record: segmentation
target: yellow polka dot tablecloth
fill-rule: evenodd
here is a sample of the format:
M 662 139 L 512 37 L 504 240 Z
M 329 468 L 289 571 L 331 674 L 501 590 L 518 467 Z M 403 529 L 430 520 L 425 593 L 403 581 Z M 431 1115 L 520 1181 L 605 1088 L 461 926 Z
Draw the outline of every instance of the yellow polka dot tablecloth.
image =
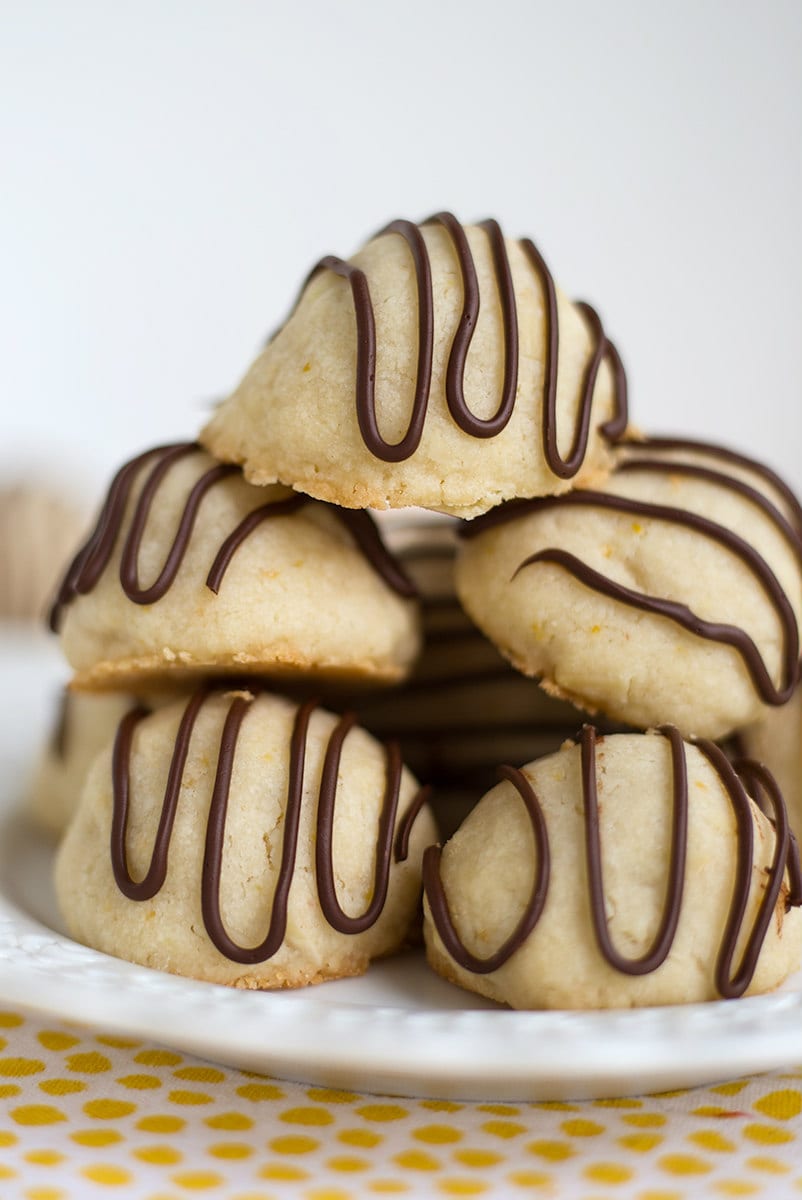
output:
M 361 1094 L 312 1087 L 222 1067 L 145 1042 L 88 1032 L 76 1026 L 40 1019 L 21 1010 L 0 1012 L 0 1197 L 4 1200 L 84 1200 L 117 1194 L 129 1200 L 178 1200 L 195 1195 L 230 1200 L 352 1200 L 357 1197 L 569 1197 L 588 1200 L 616 1197 L 643 1200 L 682 1200 L 686 1197 L 802 1196 L 802 1067 L 709 1087 L 658 1095 L 577 1103 L 470 1103 Z

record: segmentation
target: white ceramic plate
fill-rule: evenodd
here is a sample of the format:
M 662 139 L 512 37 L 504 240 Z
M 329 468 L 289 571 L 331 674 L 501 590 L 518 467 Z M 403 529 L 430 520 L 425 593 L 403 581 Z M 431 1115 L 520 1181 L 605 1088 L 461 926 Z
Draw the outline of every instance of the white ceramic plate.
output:
M 55 676 L 63 673 L 51 648 L 38 638 L 0 638 L 7 700 L 0 735 L 0 1001 L 103 1030 L 156 1041 L 208 1059 L 293 1080 L 344 1088 L 451 1099 L 530 1100 L 611 1097 L 708 1083 L 802 1062 L 802 974 L 774 995 L 701 1005 L 594 1013 L 515 1013 L 453 988 L 430 973 L 419 955 L 377 965 L 362 979 L 331 983 L 307 990 L 275 994 L 238 991 L 175 977 L 120 961 L 77 944 L 62 933 L 49 881 L 53 847 L 30 827 L 19 809 L 27 767 L 49 720 Z

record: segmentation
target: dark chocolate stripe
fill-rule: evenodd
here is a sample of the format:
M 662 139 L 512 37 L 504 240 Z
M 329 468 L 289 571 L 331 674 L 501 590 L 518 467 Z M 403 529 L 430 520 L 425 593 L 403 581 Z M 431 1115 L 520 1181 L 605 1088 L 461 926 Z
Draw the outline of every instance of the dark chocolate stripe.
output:
M 512 783 L 524 803 L 531 823 L 536 857 L 536 866 L 531 893 L 521 918 L 512 933 L 496 952 L 485 958 L 477 957 L 466 948 L 456 930 L 440 876 L 441 847 L 429 846 L 424 853 L 423 864 L 424 890 L 429 903 L 432 919 L 443 944 L 450 955 L 463 968 L 476 974 L 488 974 L 498 969 L 521 947 L 537 924 L 546 901 L 550 875 L 550 858 L 547 829 L 540 803 L 529 781 L 522 771 L 510 766 L 501 766 L 498 773 L 500 777 Z
M 409 852 L 409 843 L 412 829 L 415 821 L 420 812 L 429 801 L 433 790 L 428 784 L 419 789 L 408 808 L 401 818 L 398 824 L 394 849 L 394 857 L 396 862 L 403 862 L 407 860 Z
M 744 920 L 752 879 L 753 816 L 745 786 L 720 749 L 708 740 L 696 741 L 727 792 L 739 830 L 735 885 L 715 970 L 715 986 L 725 999 L 742 995 L 751 982 L 787 869 L 790 883 L 786 907 L 802 905 L 802 878 L 797 849 L 790 836 L 783 798 L 766 768 L 757 767 L 771 803 L 776 834 L 775 847 L 762 899 L 740 963 L 733 974 L 732 963 Z M 581 737 L 582 786 L 589 902 L 596 941 L 603 958 L 619 973 L 635 976 L 655 971 L 670 953 L 680 916 L 687 855 L 688 784 L 685 745 L 674 726 L 664 726 L 659 731 L 669 743 L 672 763 L 672 834 L 665 902 L 658 930 L 650 947 L 637 959 L 627 959 L 614 948 L 609 934 L 603 885 L 596 779 L 596 729 L 585 725 Z M 535 913 L 534 894 L 517 929 L 496 953 L 482 960 L 471 953 L 463 943 L 454 925 L 439 873 L 440 847 L 429 847 L 424 854 L 424 886 L 435 928 L 450 957 L 463 969 L 480 975 L 497 969 L 518 950 L 535 927 L 546 899 L 547 882 Z M 532 789 L 529 800 L 508 767 L 503 769 L 526 803 L 535 830 L 536 819 L 542 823 L 541 834 L 535 833 L 539 861 L 548 842 L 544 817 Z M 746 777 L 757 765 L 746 764 Z
M 78 552 L 67 569 L 49 616 L 49 624 L 52 631 L 57 631 L 63 607 L 79 595 L 88 593 L 97 584 L 111 557 L 124 517 L 125 509 L 134 480 L 141 467 L 155 457 L 168 456 L 175 452 L 184 452 L 187 444 L 158 447 L 145 452 L 122 466 L 114 476 L 93 532 Z
M 464 397 L 464 379 L 468 353 L 476 329 L 480 308 L 480 294 L 474 261 L 464 229 L 453 214 L 444 211 L 434 215 L 423 224 L 439 224 L 443 226 L 451 239 L 460 270 L 463 294 L 463 307 L 449 356 L 446 377 L 446 397 L 449 410 L 458 426 L 466 416 L 470 419 L 470 413 Z M 503 398 L 495 418 L 498 419 L 504 403 Z M 505 341 L 506 345 L 507 328 L 505 323 Z M 486 435 L 483 428 L 479 436 Z
M 422 394 L 416 381 L 416 398 L 407 431 L 397 443 L 390 443 L 385 440 L 378 427 L 375 399 L 376 347 L 375 316 L 365 273 L 347 262 L 334 256 L 327 256 L 319 262 L 310 274 L 307 282 L 323 271 L 330 271 L 347 280 L 351 289 L 357 333 L 356 392 L 356 415 L 363 442 L 374 456 L 386 462 L 398 462 L 409 458 L 418 447 L 422 434 L 428 402 L 428 391 Z M 420 300 L 421 278 L 418 274 L 419 303 L 426 303 Z
M 319 793 L 317 820 L 316 863 L 318 894 L 328 923 L 339 932 L 353 934 L 362 932 L 375 923 L 384 907 L 389 883 L 393 834 L 401 781 L 402 764 L 397 742 L 388 743 L 386 747 L 386 778 L 384 799 L 379 816 L 372 901 L 361 915 L 350 917 L 344 912 L 337 897 L 334 877 L 333 830 L 335 801 L 343 744 L 348 733 L 357 721 L 355 713 L 347 713 L 340 720 L 329 740 L 323 764 Z
M 417 590 L 396 559 L 384 546 L 373 518 L 367 511 L 343 509 L 332 505 L 325 505 L 346 529 L 368 563 L 390 589 L 405 598 L 416 598 Z M 236 551 L 259 524 L 266 520 L 291 515 L 314 501 L 304 494 L 298 493 L 287 498 L 264 505 L 247 515 L 223 543 L 207 576 L 206 584 L 214 593 L 218 593 L 225 573 Z
M 198 714 L 208 694 L 205 689 L 200 689 L 188 702 L 179 727 L 170 764 L 161 814 L 148 870 L 142 880 L 135 882 L 131 877 L 127 860 L 126 841 L 129 807 L 131 746 L 136 727 L 149 713 L 145 707 L 136 708 L 124 716 L 118 728 L 113 751 L 113 807 L 111 829 L 111 859 L 113 872 L 119 889 L 131 900 L 148 900 L 159 891 L 166 877 L 169 847 L 189 745 Z
M 373 518 L 366 510 L 341 508 L 330 505 L 328 507 L 346 528 L 368 562 L 390 588 L 402 597 L 413 598 L 418 595 L 417 588 L 396 559 L 385 547 Z
M 668 726 L 661 730 L 669 743 L 672 765 L 672 832 L 665 903 L 658 930 L 650 947 L 637 959 L 628 959 L 617 950 L 610 937 L 604 895 L 596 772 L 596 730 L 591 726 L 584 726 L 581 736 L 581 757 L 586 838 L 586 858 L 593 927 L 598 946 L 607 962 L 620 972 L 634 976 L 650 973 L 662 964 L 668 955 L 675 936 L 681 909 L 687 853 L 688 804 L 687 767 L 683 741 L 676 727 Z
M 503 325 L 504 347 L 504 374 L 501 397 L 496 413 L 485 419 L 476 417 L 469 409 L 464 396 L 464 381 L 468 350 L 475 330 L 479 309 L 479 293 L 474 264 L 467 238 L 459 223 L 449 213 L 439 213 L 432 220 L 445 224 L 454 244 L 462 272 L 464 298 L 463 311 L 450 353 L 446 378 L 446 396 L 449 410 L 458 427 L 474 438 L 496 437 L 506 426 L 511 418 L 515 402 L 518 378 L 519 344 L 517 313 L 511 270 L 503 235 L 497 222 L 491 219 L 480 223 L 488 238 L 494 265 Z
M 731 475 L 698 464 L 675 460 L 660 460 L 636 457 L 625 459 L 616 467 L 616 475 L 638 472 L 673 475 L 702 480 L 737 494 L 759 509 L 775 526 L 788 544 L 792 552 L 802 567 L 802 535 L 763 493 Z
M 784 674 L 787 683 L 779 689 L 774 685 L 756 645 L 746 632 L 736 626 L 704 620 L 685 605 L 635 591 L 613 581 L 589 567 L 574 555 L 557 549 L 547 549 L 524 560 L 516 571 L 515 576 L 525 567 L 540 562 L 553 563 L 565 569 L 583 585 L 623 604 L 672 621 L 688 631 L 706 640 L 728 645 L 737 651 L 749 673 L 756 690 L 765 702 L 776 707 L 786 703 L 795 689 L 798 678 L 798 666 L 791 664 L 790 655 L 786 652 Z
M 386 461 L 400 461 L 411 456 L 420 444 L 427 412 L 431 381 L 434 338 L 434 311 L 430 260 L 419 227 L 406 220 L 394 220 L 381 233 L 397 233 L 406 241 L 412 256 L 416 275 L 418 294 L 418 352 L 415 390 L 411 415 L 407 432 L 398 444 L 391 446 L 382 439 L 379 433 L 375 404 L 375 340 L 373 353 L 374 367 L 370 392 L 364 392 L 365 406 L 358 418 L 363 437 L 367 429 L 373 446 L 378 448 L 372 452 Z M 371 325 L 376 329 L 371 311 Z
M 138 563 L 141 542 L 156 491 L 178 455 L 164 457 L 152 471 L 141 492 L 123 548 L 120 564 L 120 583 L 127 597 L 134 603 L 142 605 L 152 604 L 164 596 L 174 581 L 188 548 L 200 504 L 207 491 L 216 483 L 238 471 L 237 467 L 229 465 L 215 465 L 203 474 L 194 484 L 187 498 L 174 539 L 169 549 L 163 568 L 153 584 L 144 588 L 140 585 Z
M 540 562 L 551 562 L 564 568 L 585 586 L 631 607 L 667 618 L 694 634 L 707 640 L 729 645 L 738 652 L 760 696 L 768 704 L 779 707 L 789 699 L 800 677 L 798 624 L 789 600 L 776 577 L 760 554 L 735 533 L 698 514 L 669 506 L 648 503 L 600 492 L 576 491 L 561 497 L 546 497 L 536 503 L 541 508 L 568 505 L 596 507 L 667 522 L 692 530 L 716 542 L 736 555 L 750 571 L 766 595 L 779 620 L 783 635 L 782 683 L 776 687 L 757 647 L 746 631 L 735 626 L 704 620 L 684 604 L 634 591 L 595 570 L 570 553 L 556 548 L 547 548 L 526 558 L 515 571 L 512 580 L 527 566 Z M 522 505 L 531 507 L 531 502 L 525 501 Z
M 783 881 L 783 870 L 792 857 L 786 812 L 782 797 L 775 784 L 766 791 L 774 809 L 775 848 L 764 891 L 753 926 L 742 954 L 740 965 L 733 973 L 733 959 L 744 921 L 752 879 L 754 830 L 749 798 L 743 784 L 721 749 L 708 740 L 700 739 L 695 743 L 708 759 L 727 790 L 736 820 L 738 849 L 734 889 L 725 931 L 716 964 L 716 985 L 721 995 L 727 998 L 737 998 L 745 992 L 754 974 L 758 959 L 777 901 Z
M 776 832 L 776 815 L 779 804 L 778 795 L 782 798 L 776 780 L 765 765 L 755 760 L 742 757 L 733 763 L 738 776 L 750 790 L 749 794 L 772 824 Z M 802 864 L 800 864 L 798 846 L 793 832 L 788 824 L 789 847 L 788 858 L 789 889 L 786 904 L 786 911 L 792 907 L 802 905 Z
M 167 474 L 178 461 L 193 453 L 206 454 L 196 443 L 182 443 L 151 450 L 127 463 L 115 476 L 95 529 L 67 570 L 51 612 L 50 627 L 57 632 L 63 608 L 78 596 L 92 591 L 108 565 L 122 530 L 126 510 L 139 470 L 154 462 L 135 503 L 120 562 L 120 586 L 133 603 L 147 605 L 162 599 L 174 581 L 189 545 L 203 496 L 216 484 L 241 470 L 237 466 L 216 464 L 203 473 L 193 485 L 184 504 L 176 532 L 157 581 L 145 588 L 140 586 L 138 561 L 141 542 L 152 507 Z M 327 504 L 323 506 L 340 520 L 370 566 L 394 592 L 406 599 L 417 595 L 416 589 L 395 558 L 385 548 L 371 516 L 367 512 L 347 510 Z M 293 514 L 312 500 L 306 495 L 298 494 L 263 505 L 249 513 L 223 542 L 208 573 L 207 586 L 217 594 L 225 573 L 237 549 L 263 521 Z
M 625 449 L 664 451 L 683 450 L 702 453 L 718 459 L 722 462 L 736 465 L 757 475 L 770 485 L 782 498 L 790 511 L 792 523 L 800 534 L 802 534 L 802 506 L 796 494 L 780 476 L 766 465 L 734 450 L 701 440 L 664 436 L 651 436 L 641 439 L 624 439 L 621 446 Z
M 282 945 L 286 930 L 289 892 L 294 872 L 300 819 L 308 722 L 315 705 L 312 700 L 298 708 L 291 738 L 288 793 L 284 819 L 281 862 L 273 896 L 268 931 L 263 941 L 252 947 L 240 946 L 230 938 L 224 926 L 220 912 L 219 893 L 225 837 L 225 826 L 232 772 L 238 734 L 250 702 L 238 696 L 233 702 L 227 715 L 220 746 L 216 775 L 208 819 L 202 879 L 202 908 L 204 923 L 211 940 L 220 952 L 233 961 L 252 965 L 272 957 Z
M 224 720 L 207 823 L 201 885 L 201 904 L 204 923 L 211 942 L 231 961 L 249 964 L 265 961 L 276 953 L 285 938 L 290 888 L 294 874 L 305 781 L 305 759 L 309 721 L 318 703 L 310 700 L 296 709 L 289 752 L 289 778 L 282 839 L 282 857 L 272 901 L 267 935 L 259 944 L 248 948 L 235 943 L 224 927 L 219 898 L 230 787 L 240 729 L 256 695 L 234 695 Z M 378 825 L 373 898 L 364 913 L 352 918 L 343 913 L 335 892 L 332 840 L 339 767 L 343 743 L 356 718 L 348 713 L 336 726 L 326 747 L 318 797 L 316 859 L 318 896 L 324 917 L 331 927 L 349 935 L 367 929 L 378 920 L 386 900 L 393 853 L 393 838 L 402 774 L 401 756 L 395 744 L 386 747 L 385 792 Z M 184 710 L 175 743 L 150 864 L 145 877 L 136 883 L 131 877 L 127 862 L 126 836 L 130 803 L 130 762 L 134 730 L 147 713 L 143 708 L 127 714 L 120 723 L 113 753 L 113 803 L 111 837 L 111 862 L 118 888 L 132 901 L 152 899 L 164 884 L 167 872 L 169 847 L 193 730 L 202 707 L 214 691 L 203 688 L 192 697 Z M 399 823 L 395 854 L 397 863 L 406 858 L 411 827 L 427 798 L 423 788 Z
M 261 506 L 247 515 L 224 541 L 219 550 L 207 576 L 206 585 L 213 593 L 218 594 L 223 578 L 234 555 L 241 545 L 260 524 L 269 519 L 293 514 L 305 505 L 307 497 L 298 494 L 287 498 Z
M 756 689 L 766 703 L 776 706 L 787 702 L 800 678 L 799 647 L 799 629 L 796 617 L 784 589 L 761 554 L 736 533 L 697 513 L 671 506 L 650 503 L 606 492 L 577 490 L 564 495 L 512 501 L 463 526 L 462 537 L 469 539 L 521 517 L 560 507 L 594 507 L 661 521 L 691 530 L 729 550 L 742 561 L 764 592 L 776 614 L 782 630 L 783 646 L 782 679 L 779 687 L 775 685 L 754 642 L 745 631 L 734 626 L 704 620 L 684 605 L 665 598 L 645 595 L 615 582 L 566 551 L 551 547 L 529 557 L 518 566 L 513 579 L 527 566 L 539 562 L 552 562 L 569 571 L 580 583 L 624 604 L 670 619 L 698 636 L 732 646 L 742 658 Z M 764 507 L 763 499 L 747 485 L 730 479 L 726 486 L 744 495 L 770 517 L 795 554 L 799 555 L 799 543 L 793 528 L 777 510 Z M 717 480 L 717 472 L 702 468 L 705 478 Z M 644 463 L 642 469 L 652 469 L 651 464 Z M 657 464 L 657 470 L 664 470 L 663 464 Z
M 408 459 L 417 451 L 423 432 L 431 387 L 434 332 L 434 309 L 430 255 L 418 226 L 398 219 L 375 235 L 400 234 L 406 241 L 412 254 L 418 297 L 418 359 L 412 412 L 406 432 L 396 444 L 385 441 L 378 428 L 375 391 L 377 348 L 375 317 L 367 277 L 361 269 L 335 256 L 324 257 L 309 273 L 303 287 L 322 271 L 331 271 L 350 283 L 357 333 L 355 405 L 360 434 L 368 451 L 381 461 L 397 463 Z M 438 212 L 422 224 L 441 224 L 451 241 L 459 267 L 463 292 L 463 305 L 450 350 L 445 383 L 447 407 L 458 429 L 475 438 L 494 438 L 506 427 L 513 413 L 518 388 L 520 343 L 515 292 L 505 239 L 498 223 L 490 218 L 478 224 L 489 240 L 504 335 L 504 377 L 497 411 L 487 419 L 475 416 L 467 405 L 464 389 L 467 360 L 480 309 L 480 296 L 474 260 L 464 228 L 450 212 Z M 607 358 L 613 372 L 614 412 L 598 431 L 609 440 L 619 440 L 627 426 L 627 382 L 619 354 L 604 333 L 599 318 L 591 306 L 580 302 L 579 307 L 591 329 L 595 344 L 580 391 L 577 423 L 568 457 L 563 459 L 557 444 L 556 417 L 559 338 L 556 288 L 542 255 L 528 238 L 519 243 L 545 291 L 546 339 L 542 416 L 542 448 L 550 470 L 560 479 L 575 477 L 585 458 L 589 437 L 593 394 L 601 362 Z

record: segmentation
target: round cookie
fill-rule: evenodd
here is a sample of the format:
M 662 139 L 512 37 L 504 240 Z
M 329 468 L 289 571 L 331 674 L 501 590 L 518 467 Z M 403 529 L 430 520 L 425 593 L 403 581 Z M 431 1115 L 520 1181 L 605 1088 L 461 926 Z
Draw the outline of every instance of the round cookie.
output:
M 802 606 L 802 514 L 792 494 L 771 472 L 750 460 L 712 445 L 656 438 L 623 446 L 617 471 L 600 488 L 506 506 L 464 527 L 463 548 L 457 568 L 457 590 L 468 613 L 519 670 L 539 677 L 547 691 L 641 729 L 669 720 L 686 734 L 719 738 L 757 718 L 765 705 L 779 705 L 789 697 L 799 677 L 799 624 Z
M 610 469 L 608 441 L 621 435 L 626 425 L 626 382 L 619 357 L 591 306 L 571 303 L 557 289 L 544 261 L 530 240 L 506 240 L 495 220 L 464 228 L 451 214 L 441 213 L 420 225 L 394 220 L 349 261 L 327 256 L 312 270 L 289 319 L 260 354 L 233 395 L 220 406 L 201 434 L 201 440 L 218 458 L 243 464 L 246 477 L 258 485 L 280 481 L 318 498 L 349 507 L 424 507 L 463 516 L 481 513 L 507 499 L 558 492 L 603 475 Z
M 96 756 L 113 738 L 121 718 L 138 703 L 132 694 L 111 692 L 102 694 L 74 692 L 65 686 L 59 700 L 58 711 L 49 740 L 44 747 L 28 793 L 27 809 L 38 826 L 54 836 L 61 836 L 75 810 L 89 767 Z
M 51 621 L 60 630 L 64 654 L 76 671 L 76 687 L 134 689 L 155 676 L 258 673 L 276 676 L 304 674 L 392 681 L 403 677 L 420 647 L 414 589 L 384 548 L 369 515 L 337 509 L 279 487 L 256 488 L 245 482 L 239 468 L 219 464 L 197 445 L 183 444 L 148 451 L 124 466 L 114 479 L 96 528 L 66 573 Z
M 780 708 L 767 709 L 757 722 L 739 731 L 734 740 L 738 754 L 764 763 L 776 779 L 782 791 L 788 809 L 789 823 L 798 843 L 802 846 L 802 686 L 798 686 L 788 703 Z
M 755 804 L 721 750 L 711 742 L 684 743 L 674 726 L 654 734 L 623 734 L 597 739 L 593 727 L 584 727 L 581 741 L 522 769 L 502 768 L 505 780 L 483 798 L 445 848 L 430 847 L 424 858 L 425 934 L 429 961 L 435 970 L 458 985 L 516 1008 L 582 1009 L 689 1003 L 773 990 L 799 965 L 802 948 L 802 880 L 780 793 L 759 767 L 743 771 L 751 791 L 756 784 L 770 803 L 776 828 Z
M 129 693 L 108 691 L 99 693 L 76 691 L 67 685 L 60 694 L 57 713 L 50 736 L 41 753 L 27 797 L 27 811 L 39 827 L 57 837 L 61 836 L 75 812 L 89 768 L 99 752 L 112 742 L 121 719 L 126 713 L 143 704 L 153 708 L 170 703 L 178 697 L 175 690 L 148 693 L 146 698 Z
M 293 987 L 363 973 L 371 958 L 399 950 L 414 930 L 419 910 L 421 856 L 435 828 L 414 778 L 402 766 L 396 747 L 385 748 L 347 719 L 267 693 L 198 691 L 190 700 L 151 713 L 135 712 L 123 719 L 117 740 L 93 763 L 79 809 L 58 852 L 55 875 L 58 900 L 71 935 L 99 950 L 155 968 L 223 984 L 253 988 Z

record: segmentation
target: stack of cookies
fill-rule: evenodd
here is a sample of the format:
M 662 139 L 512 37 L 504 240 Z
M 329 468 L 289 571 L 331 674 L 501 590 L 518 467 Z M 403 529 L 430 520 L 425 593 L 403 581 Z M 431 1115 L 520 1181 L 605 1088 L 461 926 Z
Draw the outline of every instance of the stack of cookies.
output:
M 386 550 L 368 514 L 343 511 L 280 487 L 253 488 L 237 468 L 221 464 L 194 443 L 155 449 L 126 464 L 113 481 L 94 530 L 65 574 L 51 617 L 75 674 L 60 736 L 64 777 L 86 769 L 87 743 L 108 742 L 88 773 L 81 806 L 64 840 L 57 865 L 57 890 L 64 915 L 73 934 L 99 949 L 171 971 L 245 987 L 293 986 L 363 972 L 371 958 L 403 947 L 417 924 L 422 851 L 435 835 L 422 793 L 392 745 L 383 748 L 348 717 L 337 718 L 311 700 L 293 701 L 266 689 L 265 678 L 303 683 L 367 679 L 391 682 L 403 677 L 419 648 L 418 615 L 412 585 Z
M 433 969 L 462 986 L 518 1007 L 595 1007 L 688 1002 L 775 988 L 798 964 L 802 945 L 802 880 L 784 801 L 768 769 L 743 753 L 770 743 L 774 712 L 786 712 L 799 681 L 802 604 L 802 510 L 771 471 L 722 447 L 640 436 L 629 426 L 625 370 L 594 309 L 563 297 L 533 242 L 507 240 L 494 220 L 469 228 L 443 212 L 421 225 L 395 220 L 349 261 L 326 257 L 312 271 L 290 316 L 193 444 L 156 449 L 129 462 L 115 478 L 95 530 L 67 573 L 53 612 L 79 691 L 145 694 L 92 765 L 57 861 L 57 891 L 70 931 L 93 946 L 157 967 L 244 986 L 275 987 L 352 974 L 409 939 L 423 873 L 426 951 Z M 460 826 L 441 851 L 420 783 L 459 797 L 445 823 Z M 381 515 L 387 550 L 367 510 L 414 509 L 407 516 Z M 304 698 L 324 690 L 337 718 Z M 423 648 L 416 600 L 411 575 L 423 597 Z M 492 767 L 502 778 L 481 800 Z M 582 728 L 577 708 L 599 719 Z M 401 750 L 420 778 L 401 767 Z

